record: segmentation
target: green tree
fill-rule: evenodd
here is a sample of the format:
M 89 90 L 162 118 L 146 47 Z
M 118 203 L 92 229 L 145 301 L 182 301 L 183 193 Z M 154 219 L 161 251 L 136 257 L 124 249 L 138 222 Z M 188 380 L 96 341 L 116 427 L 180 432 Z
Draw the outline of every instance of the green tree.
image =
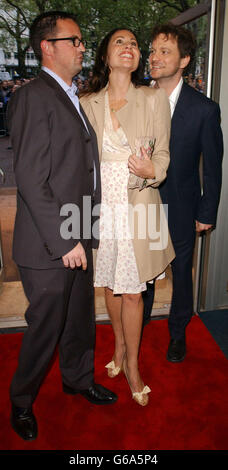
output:
M 9 0 L 0 0 L 0 20 L 1 40 L 1 44 L 7 52 L 13 49 L 16 47 L 18 60 L 18 71 L 21 76 L 26 76 L 25 59 L 27 51 L 29 47 L 28 30 L 33 13 L 34 7 L 30 1 L 26 0 L 22 0 L 17 2 Z
M 196 4 L 202 3 L 201 2 L 201 0 L 194 0 L 196 1 L 186 0 L 173 1 L 171 0 L 154 0 L 157 2 L 155 3 L 159 3 L 163 8 L 169 8 L 174 10 L 178 13 L 182 13 Z
M 14 4 L 12 7 L 11 2 L 3 1 L 0 2 L 1 12 L 0 17 L 1 39 L 1 43 L 6 51 L 10 51 L 16 42 L 20 74 L 25 75 L 25 58 L 26 52 L 29 46 L 25 31 L 27 26 L 26 11 L 26 7 L 27 6 L 23 5 L 23 11 L 20 7 L 15 9 Z
M 18 71 L 21 76 L 26 77 L 26 72 L 25 61 L 26 53 L 30 46 L 29 41 L 29 28 L 34 17 L 38 14 L 52 7 L 51 1 L 41 0 L 0 0 L 0 24 L 1 36 L 0 41 L 2 46 L 7 51 L 13 50 L 16 44 L 16 46 L 18 61 Z
M 147 60 L 149 48 L 151 30 L 156 23 L 165 22 L 194 5 L 201 2 L 198 0 L 107 0 L 17 0 L 0 0 L 0 16 L 1 40 L 4 44 L 4 47 L 7 51 L 6 39 L 12 47 L 12 41 L 16 43 L 19 63 L 19 71 L 21 75 L 25 75 L 25 58 L 26 52 L 29 46 L 28 33 L 29 26 L 36 15 L 45 11 L 52 10 L 58 10 L 71 11 L 76 14 L 82 33 L 88 44 L 86 56 L 90 60 L 95 57 L 96 50 L 99 42 L 111 29 L 118 27 L 130 28 L 135 32 L 139 40 L 144 66 Z
M 150 34 L 154 25 L 158 23 L 167 21 L 189 8 L 200 2 L 200 0 L 177 0 L 173 1 L 157 0 L 111 0 L 107 1 L 103 0 L 87 0 L 86 2 L 82 0 L 69 0 L 66 2 L 57 0 L 53 0 L 52 5 L 54 8 L 67 10 L 76 13 L 83 36 L 87 40 L 89 52 L 94 58 L 98 43 L 111 29 L 118 27 L 130 28 L 136 33 L 139 40 L 144 66 L 147 60 L 150 41 Z

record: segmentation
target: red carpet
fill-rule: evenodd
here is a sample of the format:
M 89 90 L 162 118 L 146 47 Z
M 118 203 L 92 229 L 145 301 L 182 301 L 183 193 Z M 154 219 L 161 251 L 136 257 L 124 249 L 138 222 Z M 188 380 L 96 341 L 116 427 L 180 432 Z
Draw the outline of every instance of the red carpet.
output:
M 95 380 L 110 388 L 120 396 L 116 404 L 109 406 L 98 406 L 90 404 L 81 396 L 70 396 L 63 393 L 57 358 L 54 362 L 42 386 L 34 406 L 39 428 L 39 435 L 36 441 L 27 444 L 17 436 L 11 428 L 9 422 L 10 406 L 8 390 L 16 365 L 22 334 L 0 334 L 1 365 L 0 378 L 1 401 L 0 416 L 0 449 L 5 450 L 147 450 L 228 450 L 228 362 L 199 317 L 194 317 L 188 328 L 187 335 L 188 353 L 184 362 L 179 364 L 171 364 L 166 359 L 166 351 L 169 337 L 166 319 L 153 321 L 145 327 L 140 356 L 141 370 L 144 381 L 151 387 L 150 400 L 148 407 L 141 407 L 133 401 L 126 381 L 122 374 L 114 379 L 109 379 L 103 366 L 112 359 L 113 343 L 111 325 L 98 325 L 95 370 Z

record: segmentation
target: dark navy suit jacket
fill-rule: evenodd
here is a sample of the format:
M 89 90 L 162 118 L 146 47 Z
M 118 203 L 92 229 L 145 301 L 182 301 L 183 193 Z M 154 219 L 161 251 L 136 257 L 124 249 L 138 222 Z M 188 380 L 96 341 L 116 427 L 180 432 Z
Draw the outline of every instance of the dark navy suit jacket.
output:
M 184 83 L 172 118 L 170 148 L 170 165 L 168 169 L 167 178 L 160 187 L 160 191 L 163 202 L 168 204 L 168 213 L 170 233 L 173 241 L 178 241 L 195 236 L 195 220 L 207 224 L 215 224 L 220 195 L 221 185 L 223 145 L 222 131 L 220 125 L 220 110 L 219 105 L 191 87 Z M 201 153 L 203 157 L 203 177 L 202 181 L 203 193 L 201 193 L 199 166 Z

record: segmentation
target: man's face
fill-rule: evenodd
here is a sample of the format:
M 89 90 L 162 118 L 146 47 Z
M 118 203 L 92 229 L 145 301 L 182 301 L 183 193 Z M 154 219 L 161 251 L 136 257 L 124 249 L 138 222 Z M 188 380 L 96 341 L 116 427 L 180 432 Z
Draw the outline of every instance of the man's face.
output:
M 55 70 L 60 76 L 65 77 L 70 79 L 81 71 L 82 68 L 83 54 L 85 52 L 85 48 L 82 42 L 78 47 L 74 46 L 71 40 L 65 40 L 61 41 L 51 42 L 46 43 L 48 44 L 50 56 Z M 57 22 L 57 26 L 56 31 L 52 37 L 53 38 L 65 38 L 77 36 L 81 40 L 81 34 L 79 26 L 71 19 L 58 19 Z
M 5 81 L 5 79 L 2 83 L 2 88 L 5 90 L 7 90 L 8 86 L 8 81 Z
M 151 52 L 149 58 L 151 75 L 153 79 L 157 80 L 165 78 L 171 78 L 175 77 L 180 78 L 184 69 L 188 63 L 190 59 L 190 57 L 181 58 L 176 39 L 169 35 L 167 40 L 166 34 L 159 34 L 155 39 L 152 44 Z

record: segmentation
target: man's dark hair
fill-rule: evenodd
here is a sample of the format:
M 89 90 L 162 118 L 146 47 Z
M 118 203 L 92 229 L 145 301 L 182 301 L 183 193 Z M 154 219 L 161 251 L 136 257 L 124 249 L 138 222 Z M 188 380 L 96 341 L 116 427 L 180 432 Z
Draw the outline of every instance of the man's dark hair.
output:
M 172 38 L 177 40 L 177 43 L 181 58 L 188 56 L 190 56 L 190 61 L 188 67 L 193 60 L 195 56 L 196 45 L 196 41 L 190 30 L 187 29 L 181 26 L 177 26 L 171 23 L 167 23 L 155 26 L 152 32 L 151 41 L 153 42 L 159 34 L 164 34 L 168 39 L 170 35 Z
M 42 53 L 40 45 L 41 41 L 49 38 L 56 33 L 57 19 L 71 19 L 77 23 L 77 20 L 75 15 L 71 13 L 60 11 L 50 11 L 39 15 L 34 20 L 30 28 L 30 43 L 38 61 L 41 62 L 42 58 Z

